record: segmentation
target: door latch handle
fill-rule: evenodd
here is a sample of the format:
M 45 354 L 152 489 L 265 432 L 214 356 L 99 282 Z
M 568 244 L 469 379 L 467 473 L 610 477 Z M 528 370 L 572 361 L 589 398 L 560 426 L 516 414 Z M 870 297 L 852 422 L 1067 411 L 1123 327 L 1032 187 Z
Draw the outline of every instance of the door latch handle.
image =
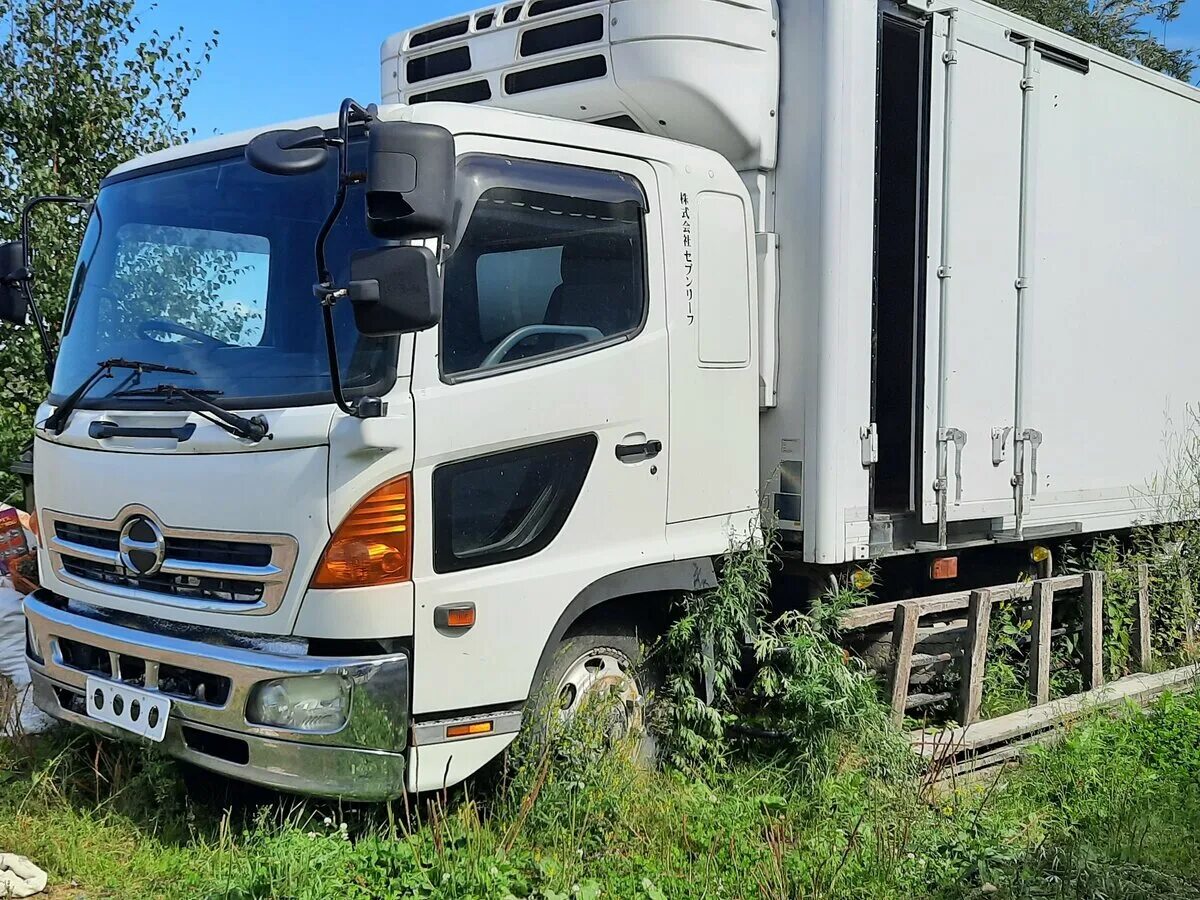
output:
M 1038 483 L 1039 479 L 1038 468 L 1038 452 L 1043 440 L 1043 434 L 1035 429 L 1027 429 L 1018 435 L 1017 439 L 1026 443 L 1029 448 L 1029 462 L 1032 485 L 1030 493 L 1031 499 L 1036 499 L 1038 495 Z
M 967 435 L 965 431 L 955 428 L 949 428 L 946 432 L 946 439 L 954 443 L 955 451 L 955 505 L 961 504 L 963 495 L 962 476 L 962 457 L 964 448 L 967 441 Z
M 616 446 L 616 458 L 625 463 L 636 463 L 651 459 L 662 453 L 663 445 L 660 440 L 650 440 L 639 444 L 622 444 Z

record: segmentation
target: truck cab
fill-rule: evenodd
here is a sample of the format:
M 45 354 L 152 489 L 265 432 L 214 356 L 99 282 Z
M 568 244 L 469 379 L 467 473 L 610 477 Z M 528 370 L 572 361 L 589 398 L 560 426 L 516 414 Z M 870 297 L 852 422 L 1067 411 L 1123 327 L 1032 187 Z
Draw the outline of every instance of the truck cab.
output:
M 512 60 L 487 72 L 523 101 L 506 108 L 396 94 L 396 82 L 445 68 L 437 35 L 418 28 L 383 45 L 385 100 L 350 132 L 346 152 L 352 173 L 365 168 L 371 131 L 384 125 L 437 126 L 454 138 L 453 215 L 443 233 L 420 241 L 386 240 L 369 227 L 371 185 L 351 179 L 324 246 L 333 283 L 353 281 L 361 256 L 400 245 L 427 246 L 436 262 L 435 325 L 401 332 L 364 333 L 352 300 L 315 300 L 313 247 L 340 182 L 337 152 L 306 173 L 287 178 L 255 168 L 246 147 L 263 132 L 336 134 L 334 115 L 175 147 L 122 165 L 103 181 L 80 252 L 49 397 L 37 414 L 35 453 L 42 589 L 25 601 L 36 703 L 57 718 L 114 736 L 137 735 L 205 768 L 287 790 L 370 800 L 453 785 L 498 755 L 516 735 L 529 700 L 548 679 L 567 712 L 592 685 L 619 682 L 633 723 L 646 696 L 634 673 L 636 646 L 679 593 L 713 586 L 715 559 L 751 532 L 758 517 L 760 370 L 756 207 L 738 169 L 719 151 L 676 139 L 655 109 L 632 111 L 609 70 L 575 82 L 522 61 L 548 40 L 544 60 L 579 54 L 553 35 L 600 27 L 599 59 L 614 59 L 619 16 L 657 15 L 652 4 L 560 4 L 522 3 L 466 17 L 468 56 Z M 671 100 L 685 134 L 708 125 L 733 141 L 746 116 L 720 73 Z M 333 389 L 321 316 L 330 314 L 342 391 L 350 406 L 369 397 L 370 414 L 347 413 Z M 769 10 L 730 5 L 726 16 L 756 16 L 769 46 Z M 667 33 L 677 22 L 624 22 L 646 34 Z M 227 416 L 258 423 L 261 433 L 230 429 Z M 598 122 L 554 115 L 574 106 Z

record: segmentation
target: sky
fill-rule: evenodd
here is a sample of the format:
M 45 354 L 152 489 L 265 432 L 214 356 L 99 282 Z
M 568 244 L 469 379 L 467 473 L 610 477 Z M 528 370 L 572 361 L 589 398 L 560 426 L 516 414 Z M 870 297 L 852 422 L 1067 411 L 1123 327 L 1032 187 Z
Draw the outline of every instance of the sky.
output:
M 197 129 L 197 139 L 333 111 L 347 95 L 364 103 L 380 101 L 380 45 L 386 37 L 417 25 L 488 5 L 486 0 L 190 0 L 159 0 L 156 7 L 146 0 L 138 0 L 143 30 L 171 31 L 181 25 L 197 44 L 215 29 L 220 32 L 217 50 L 185 104 L 186 124 Z
M 155 8 L 149 0 L 138 0 L 144 29 L 172 30 L 180 25 L 198 42 L 215 29 L 220 32 L 218 49 L 185 105 L 187 120 L 201 138 L 336 110 L 341 100 L 348 95 L 364 103 L 380 100 L 379 44 L 388 36 L 415 26 L 488 5 L 486 0 L 218 0 L 159 0 Z M 1200 46 L 1200 0 L 1190 0 L 1181 19 L 1167 27 L 1166 36 L 1170 46 Z

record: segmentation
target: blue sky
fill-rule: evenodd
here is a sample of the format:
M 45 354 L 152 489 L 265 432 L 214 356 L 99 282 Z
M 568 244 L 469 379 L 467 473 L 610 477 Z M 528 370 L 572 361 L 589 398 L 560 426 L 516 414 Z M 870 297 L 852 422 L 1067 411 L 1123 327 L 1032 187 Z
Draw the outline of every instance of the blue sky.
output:
M 143 27 L 169 30 L 182 24 L 195 39 L 201 39 L 215 28 L 220 31 L 219 45 L 212 61 L 187 102 L 187 123 L 197 129 L 199 138 L 334 110 L 345 95 L 367 103 L 379 100 L 379 46 L 385 37 L 415 25 L 487 5 L 487 0 L 229 0 L 160 0 L 157 9 L 142 1 Z M 1172 46 L 1200 46 L 1200 0 L 1190 0 L 1182 19 L 1168 27 L 1167 38 Z
M 214 29 L 220 32 L 218 49 L 185 105 L 186 121 L 204 137 L 335 110 L 343 98 L 349 95 L 362 102 L 376 102 L 380 99 L 379 51 L 383 38 L 412 26 L 487 5 L 487 0 L 238 0 L 160 0 L 156 9 L 148 2 L 139 2 L 144 31 L 155 27 L 165 31 L 183 25 L 194 40 L 200 40 Z

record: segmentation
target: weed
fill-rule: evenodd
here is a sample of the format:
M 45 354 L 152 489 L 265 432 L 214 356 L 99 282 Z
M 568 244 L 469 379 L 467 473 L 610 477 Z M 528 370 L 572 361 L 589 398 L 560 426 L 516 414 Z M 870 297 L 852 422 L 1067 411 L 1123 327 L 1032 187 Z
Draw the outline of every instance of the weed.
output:
M 726 729 L 737 720 L 731 707 L 738 679 L 747 661 L 747 653 L 768 611 L 768 590 L 774 547 L 774 534 L 769 529 L 761 539 L 755 532 L 724 554 L 718 587 L 706 592 L 685 594 L 677 601 L 673 623 L 652 653 L 665 673 L 651 725 L 659 734 L 663 758 L 682 769 L 717 760 L 725 753 Z
M 766 740 L 802 763 L 807 784 L 828 775 L 858 742 L 870 741 L 877 749 L 870 759 L 894 762 L 907 754 L 881 751 L 900 746 L 872 679 L 858 661 L 849 659 L 834 639 L 841 613 L 866 601 L 865 590 L 846 585 L 818 600 L 806 615 L 792 610 L 773 618 L 769 614 L 767 590 L 774 561 L 775 533 L 769 528 L 727 551 L 722 563 L 720 585 L 712 591 L 682 597 L 675 619 L 656 652 L 666 673 L 655 720 L 665 760 L 686 771 L 700 771 L 728 761 L 734 739 L 743 744 Z
M 1010 713 L 1028 707 L 1028 653 L 1027 648 L 1031 623 L 1019 600 L 1009 599 L 993 604 L 988 634 L 989 644 L 984 673 L 984 688 L 982 698 L 982 712 L 984 719 Z
M 832 593 L 806 614 L 768 616 L 764 589 L 772 561 L 770 535 L 728 553 L 720 589 L 680 600 L 680 620 L 657 649 L 668 678 L 660 720 L 669 766 L 657 771 L 636 763 L 628 740 L 613 738 L 611 697 L 596 696 L 568 721 L 550 711 L 519 737 L 495 785 L 484 794 L 471 786 L 394 809 L 298 801 L 240 802 L 225 810 L 189 799 L 177 765 L 138 748 L 57 734 L 22 747 L 0 742 L 0 760 L 10 767 L 0 782 L 0 843 L 48 867 L 57 885 L 76 880 L 89 897 L 304 898 L 536 898 L 542 900 L 741 898 L 839 898 L 1084 897 L 1200 899 L 1200 695 L 1164 696 L 1153 709 L 1083 719 L 1054 746 L 1036 750 L 1010 777 L 952 795 L 932 794 L 861 666 L 847 659 L 832 637 L 840 613 L 863 598 L 852 586 Z M 1027 613 L 1015 602 L 994 609 L 988 703 L 1023 703 L 1024 674 L 1016 662 L 1027 640 Z
M 914 780 L 868 759 L 873 749 L 865 744 L 818 778 L 784 745 L 775 756 L 735 757 L 690 775 L 641 767 L 607 737 L 602 708 L 560 726 L 548 742 L 532 742 L 486 803 L 469 795 L 434 799 L 390 825 L 379 808 L 329 809 L 327 805 L 286 801 L 225 812 L 188 804 L 157 819 L 132 793 L 149 791 L 148 775 L 132 749 L 120 769 L 109 759 L 96 804 L 92 741 L 41 740 L 42 750 L 0 785 L 0 842 L 49 868 L 56 885 L 75 880 L 89 897 L 277 898 L 591 898 L 821 898 L 1104 897 L 1122 900 L 1200 897 L 1200 784 L 1200 696 L 1164 697 L 1150 710 L 1082 720 L 1057 745 L 1036 751 L 1007 779 L 978 791 L 937 797 L 922 794 Z

